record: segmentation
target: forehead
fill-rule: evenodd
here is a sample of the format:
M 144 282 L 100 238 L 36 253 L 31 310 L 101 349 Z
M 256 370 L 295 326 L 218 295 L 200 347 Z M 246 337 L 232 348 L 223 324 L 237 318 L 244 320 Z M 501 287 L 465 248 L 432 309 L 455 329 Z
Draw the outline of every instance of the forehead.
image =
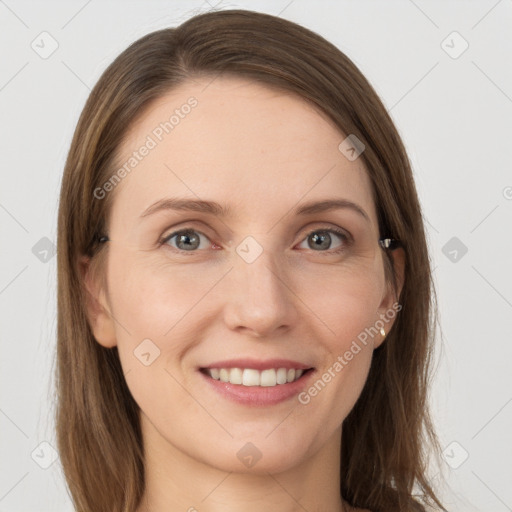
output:
M 231 207 L 241 215 L 267 214 L 278 215 L 301 202 L 336 197 L 352 200 L 362 205 L 372 220 L 376 222 L 370 181 L 361 158 L 350 162 L 337 148 L 346 137 L 327 116 L 305 100 L 295 95 L 242 78 L 230 77 L 209 77 L 186 82 L 152 103 L 129 130 L 118 154 L 118 167 L 125 166 L 128 174 L 117 187 L 114 211 L 121 209 L 125 215 L 138 215 L 155 201 L 170 196 L 211 199 Z

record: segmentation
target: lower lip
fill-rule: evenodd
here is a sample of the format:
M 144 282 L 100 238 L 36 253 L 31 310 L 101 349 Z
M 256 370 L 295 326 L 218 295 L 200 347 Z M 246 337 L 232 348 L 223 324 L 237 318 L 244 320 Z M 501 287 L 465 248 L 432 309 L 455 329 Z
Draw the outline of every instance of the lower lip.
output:
M 314 372 L 313 368 L 306 372 L 297 380 L 293 382 L 274 386 L 247 386 L 223 382 L 212 378 L 200 371 L 198 372 L 216 392 L 233 401 L 240 404 L 254 406 L 265 406 L 274 405 L 288 400 L 301 392 L 306 386 L 311 376 Z

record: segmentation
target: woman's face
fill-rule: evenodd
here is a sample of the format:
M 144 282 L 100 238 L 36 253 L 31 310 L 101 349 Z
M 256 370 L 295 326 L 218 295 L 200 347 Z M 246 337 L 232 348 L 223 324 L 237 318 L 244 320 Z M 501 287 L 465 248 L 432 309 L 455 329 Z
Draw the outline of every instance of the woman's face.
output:
M 395 296 L 386 283 L 370 181 L 361 160 L 339 145 L 347 137 L 304 100 L 243 79 L 223 77 L 186 83 L 154 103 L 132 128 L 119 151 L 120 182 L 102 187 L 106 194 L 115 194 L 108 229 L 107 289 L 95 293 L 104 309 L 91 315 L 95 338 L 106 347 L 117 346 L 128 386 L 140 409 L 145 442 L 164 456 L 181 454 L 226 471 L 283 471 L 307 459 L 341 435 L 341 424 L 354 405 L 367 378 L 374 348 L 381 343 L 380 325 L 389 333 L 395 314 Z M 304 206 L 327 201 L 345 201 L 358 205 L 326 209 L 319 207 L 298 213 Z M 180 209 L 170 207 L 179 198 Z

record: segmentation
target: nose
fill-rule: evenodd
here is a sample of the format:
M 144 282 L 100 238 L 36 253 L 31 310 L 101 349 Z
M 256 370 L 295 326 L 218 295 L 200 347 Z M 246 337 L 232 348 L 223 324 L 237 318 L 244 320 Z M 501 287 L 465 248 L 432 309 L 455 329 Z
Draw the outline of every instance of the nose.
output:
M 225 323 L 231 330 L 249 334 L 254 337 L 261 338 L 281 334 L 292 327 L 298 319 L 297 305 L 298 299 L 295 295 L 286 273 L 276 264 L 269 251 L 265 251 L 251 264 L 237 257 L 234 267 L 226 277 L 223 291 L 225 298 L 224 315 Z

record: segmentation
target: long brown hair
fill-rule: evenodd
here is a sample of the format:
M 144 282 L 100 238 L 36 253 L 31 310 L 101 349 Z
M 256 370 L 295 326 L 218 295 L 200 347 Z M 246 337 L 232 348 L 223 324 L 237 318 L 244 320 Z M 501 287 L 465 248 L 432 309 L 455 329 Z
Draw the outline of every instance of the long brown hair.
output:
M 404 284 L 399 299 L 403 307 L 384 343 L 374 351 L 370 373 L 359 400 L 342 425 L 341 494 L 351 505 L 378 511 L 425 510 L 424 506 L 436 505 L 445 511 L 427 478 L 427 458 L 440 452 L 428 409 L 428 392 L 437 309 L 422 215 L 408 157 L 395 126 L 371 85 L 347 56 L 321 36 L 301 26 L 275 16 L 244 10 L 224 10 L 197 15 L 177 27 L 152 32 L 133 43 L 106 69 L 89 96 L 78 123 L 67 158 L 62 183 L 58 219 L 58 333 L 56 383 L 57 397 L 56 424 L 61 463 L 77 512 L 133 512 L 139 504 L 144 490 L 144 456 L 138 407 L 126 385 L 116 346 L 108 350 L 95 341 L 86 317 L 84 288 L 79 261 L 84 255 L 90 257 L 95 269 L 101 272 L 108 249 L 96 242 L 106 226 L 114 192 L 99 201 L 93 193 L 113 176 L 116 166 L 116 153 L 127 131 L 150 103 L 178 85 L 201 76 L 217 77 L 220 73 L 242 76 L 302 97 L 322 110 L 345 135 L 354 134 L 366 145 L 362 157 L 372 184 L 381 235 L 400 240 L 405 254 Z M 392 251 L 385 251 L 386 277 L 394 283 Z

